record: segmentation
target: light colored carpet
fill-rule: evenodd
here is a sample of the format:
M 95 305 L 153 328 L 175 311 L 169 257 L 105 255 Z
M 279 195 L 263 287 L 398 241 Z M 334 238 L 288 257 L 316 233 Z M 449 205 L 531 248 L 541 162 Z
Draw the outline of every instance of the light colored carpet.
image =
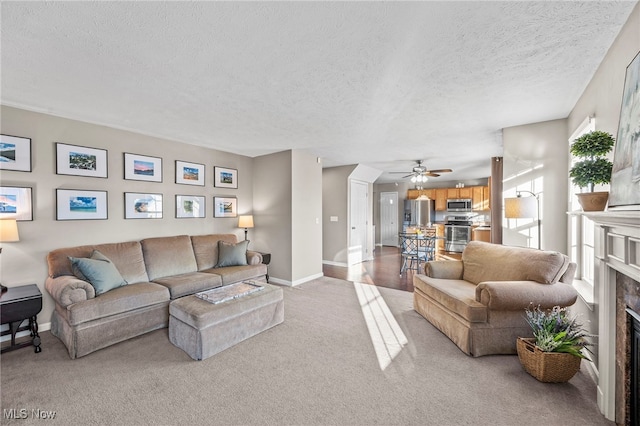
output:
M 412 293 L 377 287 L 408 342 L 384 370 L 380 367 L 353 283 L 331 278 L 321 278 L 294 288 L 285 288 L 285 322 L 203 361 L 195 361 L 169 342 L 166 329 L 153 332 L 75 360 L 69 359 L 65 346 L 48 332 L 42 333 L 43 351 L 37 355 L 29 348 L 3 354 L 0 362 L 2 424 L 125 425 L 171 425 L 176 424 L 219 425 L 242 424 L 292 425 L 612 425 L 597 411 L 596 388 L 584 369 L 566 384 L 543 384 L 525 373 L 516 356 L 468 357 L 412 309 Z M 35 418 L 36 410 L 56 412 L 54 419 L 45 421 Z M 22 420 L 8 419 L 10 409 L 25 410 L 27 419 Z

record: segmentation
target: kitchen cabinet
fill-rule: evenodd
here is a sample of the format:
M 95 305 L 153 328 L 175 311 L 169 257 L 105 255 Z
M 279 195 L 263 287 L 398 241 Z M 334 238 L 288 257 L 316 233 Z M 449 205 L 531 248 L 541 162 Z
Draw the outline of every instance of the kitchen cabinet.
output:
M 407 199 L 416 199 L 421 196 L 425 196 L 435 201 L 435 211 L 447 211 L 446 204 L 447 199 L 472 199 L 473 211 L 482 211 L 489 210 L 489 186 L 478 186 L 476 187 L 424 189 L 420 190 L 416 189 L 409 189 L 407 192 Z
M 436 240 L 436 253 L 443 253 L 445 250 L 445 225 L 443 224 L 437 224 L 435 225 L 436 229 L 436 237 L 440 237 Z
M 491 235 L 490 237 L 491 229 L 488 227 L 477 227 L 473 229 L 472 234 L 472 240 L 475 241 L 491 242 L 490 239 Z
M 439 189 L 435 189 L 435 210 L 438 211 L 445 211 L 448 209 L 446 208 L 447 194 L 448 190 L 446 188 L 443 188 Z

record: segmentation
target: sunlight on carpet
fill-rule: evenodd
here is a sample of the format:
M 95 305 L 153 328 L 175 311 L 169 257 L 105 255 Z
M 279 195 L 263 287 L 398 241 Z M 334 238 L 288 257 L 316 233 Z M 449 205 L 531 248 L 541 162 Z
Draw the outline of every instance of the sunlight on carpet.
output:
M 371 339 L 376 353 L 381 370 L 385 370 L 408 342 L 408 341 L 378 290 L 377 286 L 353 282 Z

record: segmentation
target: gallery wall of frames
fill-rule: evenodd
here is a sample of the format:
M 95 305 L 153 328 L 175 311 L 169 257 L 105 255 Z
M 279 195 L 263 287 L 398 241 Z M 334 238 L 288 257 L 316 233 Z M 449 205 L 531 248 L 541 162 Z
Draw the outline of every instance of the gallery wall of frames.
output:
M 123 175 L 117 177 L 109 176 L 108 168 L 109 150 L 54 141 L 55 151 L 55 174 L 79 177 L 109 179 L 118 178 L 127 181 L 139 181 L 163 183 L 167 179 L 171 179 L 177 187 L 182 185 L 175 195 L 174 210 L 171 214 L 180 219 L 205 219 L 208 214 L 215 218 L 238 217 L 238 201 L 236 196 L 204 196 L 190 192 L 189 186 L 234 189 L 238 188 L 238 169 L 214 165 L 209 171 L 204 164 L 178 159 L 170 159 L 130 152 L 116 153 L 123 158 Z M 104 189 L 79 189 L 57 188 L 55 198 L 55 217 L 57 221 L 80 220 L 107 220 L 109 198 L 115 196 Z M 124 197 L 123 219 L 162 219 L 166 213 L 164 194 L 159 192 L 124 192 L 114 195 Z M 32 172 L 32 141 L 30 137 L 1 134 L 0 139 L 0 170 Z M 20 221 L 33 221 L 33 187 L 7 186 L 0 186 L 0 218 L 15 218 Z M 163 176 L 163 161 L 170 161 L 174 166 L 172 176 Z

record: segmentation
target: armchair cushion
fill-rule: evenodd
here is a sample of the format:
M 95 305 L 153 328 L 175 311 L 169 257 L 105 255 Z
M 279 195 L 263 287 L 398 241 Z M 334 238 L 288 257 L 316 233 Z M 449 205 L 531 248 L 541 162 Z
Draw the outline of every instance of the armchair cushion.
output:
M 534 281 L 487 281 L 479 284 L 475 290 L 475 299 L 490 310 L 503 310 L 524 312 L 524 310 L 532 305 L 539 306 L 543 309 L 547 309 L 557 305 L 562 306 L 569 306 L 576 302 L 577 296 L 576 292 L 570 285 L 560 282 L 550 285 L 543 285 Z
M 477 241 L 471 241 L 465 248 L 462 254 L 462 261 L 464 265 L 463 279 L 476 284 L 486 281 L 533 281 L 546 284 L 556 283 L 564 274 L 569 264 L 569 259 L 564 255 L 558 252 L 534 250 L 527 248 L 506 246 Z

